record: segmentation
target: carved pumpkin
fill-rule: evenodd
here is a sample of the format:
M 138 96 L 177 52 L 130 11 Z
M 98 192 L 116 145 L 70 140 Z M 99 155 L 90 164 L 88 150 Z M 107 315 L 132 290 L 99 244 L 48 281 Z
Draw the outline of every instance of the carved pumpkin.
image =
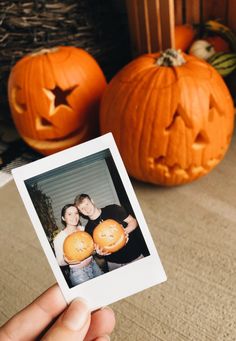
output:
M 94 230 L 93 233 L 93 239 L 95 244 L 96 244 L 105 251 L 108 252 L 113 253 L 121 249 L 126 243 L 126 238 L 123 226 L 114 220 L 112 219 L 107 219 L 99 224 Z
M 21 59 L 13 68 L 10 75 L 8 89 L 9 101 L 13 119 L 18 130 L 23 139 L 33 148 L 46 155 L 66 148 L 84 141 L 97 135 L 98 125 L 98 110 L 101 97 L 106 86 L 106 81 L 102 71 L 94 59 L 88 53 L 81 49 L 74 47 L 57 47 L 49 50 L 42 50 L 37 53 L 28 55 Z
M 101 105 L 100 118 L 100 127 L 102 133 L 112 132 L 124 161 L 130 175 L 138 179 L 156 184 L 173 185 L 187 183 L 208 173 L 223 157 L 230 142 L 233 130 L 234 110 L 231 96 L 223 80 L 216 70 L 207 63 L 196 58 L 196 57 L 178 53 L 174 50 L 167 50 L 162 56 L 160 53 L 143 55 L 130 63 L 115 76 L 106 89 Z
M 77 231 L 72 233 L 68 236 L 66 238 L 63 245 L 63 251 L 67 259 L 73 261 L 81 261 L 85 259 L 91 255 L 94 250 L 94 245 L 92 237 L 86 232 L 82 231 Z

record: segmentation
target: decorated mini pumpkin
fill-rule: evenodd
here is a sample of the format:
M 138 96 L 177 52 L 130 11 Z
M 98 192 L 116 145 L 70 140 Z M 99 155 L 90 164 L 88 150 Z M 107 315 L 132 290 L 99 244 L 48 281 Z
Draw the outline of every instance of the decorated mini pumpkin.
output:
M 150 54 L 141 56 L 130 63 L 119 72 L 112 80 L 106 90 L 101 104 L 100 119 L 101 133 L 112 132 L 129 174 L 138 179 L 148 182 L 166 185 L 176 185 L 190 182 L 208 173 L 223 157 L 229 145 L 233 131 L 234 109 L 231 96 L 223 80 L 216 70 L 207 63 L 193 56 L 181 54 L 174 50 L 168 50 L 164 53 Z
M 126 238 L 123 226 L 114 220 L 112 219 L 107 219 L 99 224 L 94 230 L 93 233 L 93 239 L 95 244 L 96 244 L 105 251 L 111 253 L 113 253 L 121 249 L 126 243 Z
M 91 255 L 94 250 L 94 245 L 92 237 L 86 232 L 82 231 L 78 231 L 74 232 L 68 236 L 66 238 L 63 245 L 63 250 L 64 254 L 69 261 L 81 261 L 85 259 Z
M 18 130 L 23 139 L 33 148 L 42 153 L 47 155 L 66 148 L 84 141 L 97 135 L 98 123 L 98 110 L 101 97 L 106 86 L 106 81 L 102 71 L 94 59 L 84 50 L 74 47 L 68 46 L 42 50 L 24 57 L 14 66 L 9 77 L 8 92 L 10 106 L 13 119 Z

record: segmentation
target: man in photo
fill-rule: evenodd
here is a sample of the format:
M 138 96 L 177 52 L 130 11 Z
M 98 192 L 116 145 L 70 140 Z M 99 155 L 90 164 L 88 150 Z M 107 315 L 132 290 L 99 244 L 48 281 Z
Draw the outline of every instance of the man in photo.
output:
M 98 208 L 88 194 L 78 194 L 75 199 L 75 204 L 83 216 L 88 219 L 88 221 L 85 227 L 85 231 L 89 233 L 92 237 L 94 230 L 99 223 L 108 219 L 112 219 L 120 223 L 124 228 L 127 237 L 125 246 L 116 252 L 110 254 L 97 247 L 96 250 L 98 254 L 105 257 L 107 261 L 109 271 L 116 269 L 129 263 L 137 260 L 149 255 L 149 252 L 146 245 L 136 219 L 132 215 L 127 213 L 124 207 L 114 204 L 109 205 L 102 208 Z

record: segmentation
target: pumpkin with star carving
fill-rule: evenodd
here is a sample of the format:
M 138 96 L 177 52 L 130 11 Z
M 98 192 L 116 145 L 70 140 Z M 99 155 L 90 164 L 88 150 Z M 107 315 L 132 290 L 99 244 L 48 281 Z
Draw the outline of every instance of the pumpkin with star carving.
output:
M 46 155 L 59 151 L 87 140 L 98 135 L 98 113 L 100 100 L 106 86 L 106 81 L 103 73 L 94 58 L 82 49 L 70 46 L 61 46 L 50 49 L 44 49 L 26 56 L 17 62 L 11 71 L 8 84 L 8 92 L 10 107 L 13 119 L 19 133 L 26 143 L 38 151 Z

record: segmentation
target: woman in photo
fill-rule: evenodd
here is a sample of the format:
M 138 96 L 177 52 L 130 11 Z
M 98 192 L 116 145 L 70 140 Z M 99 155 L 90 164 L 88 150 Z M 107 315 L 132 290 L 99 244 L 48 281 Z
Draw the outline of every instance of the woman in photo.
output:
M 59 265 L 62 266 L 69 265 L 70 271 L 69 275 L 72 286 L 75 286 L 95 277 L 102 275 L 103 273 L 99 266 L 97 264 L 92 256 L 91 256 L 80 262 L 70 262 L 65 256 L 63 252 L 63 245 L 65 240 L 67 236 L 74 232 L 79 231 L 84 231 L 84 227 L 80 223 L 80 218 L 78 209 L 72 204 L 67 204 L 62 208 L 61 215 L 61 220 L 64 226 L 65 226 L 63 230 L 57 234 L 53 241 L 55 254 Z

